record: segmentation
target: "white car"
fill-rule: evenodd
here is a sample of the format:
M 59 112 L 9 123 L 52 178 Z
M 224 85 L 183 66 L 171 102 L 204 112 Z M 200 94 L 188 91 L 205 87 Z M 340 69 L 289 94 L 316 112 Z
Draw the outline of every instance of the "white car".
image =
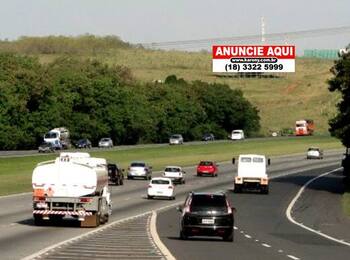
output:
M 174 185 L 176 183 L 182 184 L 185 184 L 185 171 L 183 171 L 181 167 L 177 166 L 167 166 L 164 171 L 163 175 L 165 178 L 169 178 L 173 181 Z
M 316 147 L 310 147 L 307 152 L 307 154 L 306 158 L 309 159 L 323 159 L 323 152 L 320 148 Z
M 243 140 L 245 138 L 244 133 L 244 131 L 242 130 L 233 130 L 229 138 L 232 140 Z
M 157 178 L 152 178 L 149 184 L 147 193 L 147 197 L 148 199 L 152 199 L 155 197 L 164 197 L 170 199 L 175 199 L 175 194 L 174 190 L 175 186 L 170 178 L 156 177 Z
M 111 138 L 103 138 L 99 141 L 98 145 L 100 148 L 105 147 L 109 148 L 113 147 L 113 142 Z
M 182 135 L 180 134 L 176 134 L 172 135 L 169 139 L 169 144 L 172 145 L 183 144 L 184 141 Z
M 151 166 L 146 163 L 142 161 L 133 161 L 128 168 L 127 177 L 129 179 L 139 178 L 143 178 L 147 180 L 150 180 L 152 176 L 152 166 Z

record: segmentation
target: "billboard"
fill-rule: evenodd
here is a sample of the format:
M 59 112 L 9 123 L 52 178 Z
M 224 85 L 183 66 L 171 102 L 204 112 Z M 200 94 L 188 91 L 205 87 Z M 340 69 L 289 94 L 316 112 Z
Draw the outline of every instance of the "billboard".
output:
M 260 72 L 295 72 L 295 45 L 214 45 L 212 48 L 212 52 L 213 72 L 243 73 Z

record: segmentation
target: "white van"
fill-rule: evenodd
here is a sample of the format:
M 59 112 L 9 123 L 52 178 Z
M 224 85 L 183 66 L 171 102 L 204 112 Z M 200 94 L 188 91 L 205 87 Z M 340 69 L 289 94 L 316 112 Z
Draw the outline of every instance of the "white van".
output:
M 239 129 L 240 130 L 233 130 L 230 136 L 230 139 L 233 140 L 243 140 L 245 138 L 244 133 L 244 131 Z
M 248 154 L 244 154 L 239 156 L 237 174 L 234 179 L 234 192 L 238 193 L 245 189 L 251 188 L 260 190 L 261 193 L 268 194 L 269 190 L 269 181 L 268 176 L 266 170 L 267 167 L 270 163 L 270 159 L 266 159 L 265 155 Z M 235 158 L 233 158 L 232 161 L 233 165 L 235 162 Z

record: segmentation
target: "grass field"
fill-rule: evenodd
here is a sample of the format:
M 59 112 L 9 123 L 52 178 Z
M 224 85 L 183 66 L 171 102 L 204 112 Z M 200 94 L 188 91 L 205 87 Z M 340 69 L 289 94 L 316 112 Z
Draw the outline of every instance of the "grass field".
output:
M 209 159 L 207 160 L 225 161 L 229 160 L 234 156 L 244 153 L 256 153 L 271 156 L 304 152 L 310 146 L 316 145 L 324 149 L 332 149 L 341 148 L 342 146 L 338 140 L 328 137 L 315 136 L 313 137 L 291 138 L 261 139 L 249 140 L 241 142 L 210 143 L 197 145 L 169 146 L 112 151 L 101 151 L 90 153 L 95 156 L 106 158 L 112 161 L 118 162 L 123 168 L 127 168 L 128 164 L 134 160 L 144 160 L 148 162 L 153 166 L 154 170 L 159 170 L 168 165 L 179 165 L 184 166 L 195 165 L 201 160 Z M 1 180 L 0 185 L 0 195 L 10 194 L 31 191 L 31 173 L 37 163 L 43 161 L 53 159 L 55 155 L 44 155 L 42 156 L 23 157 L 11 158 L 0 158 L 0 176 Z
M 336 111 L 335 105 L 338 99 L 337 95 L 328 91 L 327 81 L 331 76 L 330 69 L 334 62 L 330 60 L 296 58 L 296 73 L 281 73 L 274 78 L 264 78 L 260 79 L 254 78 L 220 77 L 211 73 L 211 54 L 206 52 L 155 51 L 137 48 L 116 50 L 109 54 L 92 56 L 109 64 L 115 64 L 129 67 L 137 80 L 142 81 L 152 81 L 160 79 L 164 80 L 166 76 L 173 74 L 188 81 L 199 80 L 210 82 L 216 82 L 228 84 L 233 89 L 238 88 L 243 90 L 245 97 L 253 103 L 260 111 L 262 129 L 260 134 L 267 135 L 272 131 L 276 131 L 286 128 L 293 128 L 296 120 L 306 118 L 314 119 L 316 126 L 316 134 L 323 134 L 328 133 L 328 122 L 329 118 L 333 117 Z M 45 63 L 53 60 L 57 56 L 47 55 L 41 55 L 40 60 Z

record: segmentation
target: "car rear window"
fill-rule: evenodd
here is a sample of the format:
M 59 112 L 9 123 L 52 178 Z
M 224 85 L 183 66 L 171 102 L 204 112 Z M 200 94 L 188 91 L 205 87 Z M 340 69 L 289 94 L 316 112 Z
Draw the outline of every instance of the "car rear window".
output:
M 201 161 L 199 165 L 202 166 L 212 166 L 213 164 L 213 162 L 207 161 L 202 161 L 202 163 Z
M 194 211 L 199 211 L 202 209 L 207 209 L 205 210 L 211 209 L 216 210 L 220 209 L 224 209 L 226 210 L 227 205 L 225 196 L 219 195 L 206 194 L 202 195 L 195 195 L 192 197 L 191 206 L 191 210 Z
M 241 157 L 241 162 L 250 163 L 252 161 L 251 157 Z
M 263 158 L 258 157 L 254 157 L 253 160 L 254 163 L 263 163 Z
M 133 164 L 132 162 L 130 166 L 133 167 L 145 167 L 145 163 L 135 162 Z
M 152 184 L 156 184 L 167 185 L 171 183 L 167 180 L 152 180 Z
M 178 168 L 167 168 L 166 167 L 165 172 L 180 172 L 180 169 Z

